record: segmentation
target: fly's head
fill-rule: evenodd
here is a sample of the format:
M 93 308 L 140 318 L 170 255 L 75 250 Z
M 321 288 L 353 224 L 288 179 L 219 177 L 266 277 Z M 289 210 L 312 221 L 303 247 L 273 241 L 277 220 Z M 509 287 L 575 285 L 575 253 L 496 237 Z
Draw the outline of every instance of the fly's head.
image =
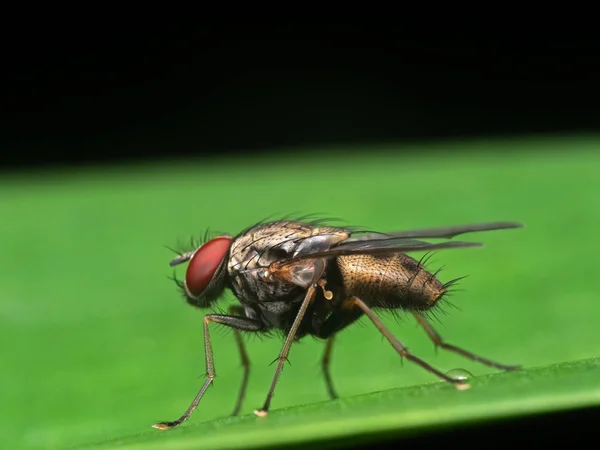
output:
M 227 273 L 227 260 L 232 241 L 232 237 L 228 235 L 222 235 L 207 241 L 193 251 L 184 253 L 170 262 L 171 267 L 189 261 L 184 282 L 176 280 L 182 290 L 188 303 L 199 308 L 207 307 L 221 295 L 226 285 Z

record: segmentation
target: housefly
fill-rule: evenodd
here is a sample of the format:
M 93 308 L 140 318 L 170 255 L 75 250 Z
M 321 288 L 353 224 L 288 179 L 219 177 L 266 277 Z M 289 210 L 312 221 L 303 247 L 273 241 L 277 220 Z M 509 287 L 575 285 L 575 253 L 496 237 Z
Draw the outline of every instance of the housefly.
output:
M 466 379 L 447 375 L 411 353 L 390 331 L 374 311 L 380 309 L 405 311 L 413 316 L 435 345 L 486 365 L 503 370 L 513 370 L 519 367 L 497 363 L 445 342 L 428 321 L 427 313 L 436 307 L 455 281 L 443 283 L 420 262 L 405 253 L 482 246 L 478 243 L 450 240 L 456 236 L 466 233 L 523 227 L 519 222 L 500 222 L 383 233 L 327 225 L 323 222 L 299 219 L 261 222 L 246 229 L 236 236 L 224 234 L 208 239 L 172 260 L 171 267 L 188 261 L 185 281 L 175 280 L 188 303 L 199 308 L 208 308 L 229 288 L 240 303 L 229 309 L 228 314 L 205 314 L 203 325 L 207 378 L 190 406 L 180 418 L 174 421 L 156 423 L 154 427 L 163 430 L 178 426 L 187 420 L 216 376 L 209 327 L 212 322 L 233 328 L 244 369 L 244 375 L 234 414 L 239 412 L 245 393 L 249 371 L 249 362 L 240 332 L 266 333 L 272 331 L 281 331 L 285 339 L 278 357 L 274 376 L 263 406 L 254 412 L 259 416 L 267 416 L 275 388 L 293 342 L 310 335 L 327 341 L 321 363 L 329 396 L 336 397 L 329 371 L 329 363 L 335 334 L 365 315 L 401 356 L 459 388 L 465 388 Z M 421 239 L 443 239 L 433 243 Z

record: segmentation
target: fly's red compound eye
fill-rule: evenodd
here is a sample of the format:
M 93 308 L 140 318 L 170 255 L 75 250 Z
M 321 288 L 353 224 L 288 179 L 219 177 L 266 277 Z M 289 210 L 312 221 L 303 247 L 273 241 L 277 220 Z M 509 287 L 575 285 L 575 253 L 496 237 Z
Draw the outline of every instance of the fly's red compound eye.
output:
M 186 287 L 190 294 L 196 297 L 202 295 L 204 291 L 210 283 L 226 256 L 231 244 L 232 238 L 227 236 L 222 236 L 213 239 L 202 245 L 194 254 L 190 260 L 186 274 Z

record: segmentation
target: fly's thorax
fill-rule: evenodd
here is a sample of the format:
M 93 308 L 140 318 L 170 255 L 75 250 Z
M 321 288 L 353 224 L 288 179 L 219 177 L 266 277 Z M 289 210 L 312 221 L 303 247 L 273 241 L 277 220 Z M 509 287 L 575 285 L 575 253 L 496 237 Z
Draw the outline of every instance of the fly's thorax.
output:
M 342 280 L 345 296 L 356 296 L 375 307 L 413 309 L 426 310 L 435 305 L 445 292 L 445 288 L 439 280 L 414 259 L 404 254 L 398 253 L 384 256 L 364 255 L 358 255 L 342 256 L 337 258 L 338 265 Z
M 232 242 L 228 267 L 230 274 L 240 270 L 267 267 L 274 262 L 291 256 L 311 243 L 318 243 L 320 238 L 326 239 L 328 244 L 339 242 L 349 237 L 349 232 L 343 228 L 318 226 L 292 221 L 278 221 L 264 224 L 251 228 L 238 236 Z
M 308 251 L 314 246 L 325 246 L 344 240 L 349 236 L 349 232 L 343 228 L 318 226 L 292 221 L 276 221 L 252 227 L 235 238 L 232 243 L 227 268 L 234 292 L 241 300 L 253 298 L 255 302 L 272 301 L 288 301 L 290 295 L 297 296 L 301 289 L 294 285 L 279 282 L 275 283 L 269 283 L 259 279 L 259 270 L 268 268 L 272 263 L 286 259 L 304 251 Z

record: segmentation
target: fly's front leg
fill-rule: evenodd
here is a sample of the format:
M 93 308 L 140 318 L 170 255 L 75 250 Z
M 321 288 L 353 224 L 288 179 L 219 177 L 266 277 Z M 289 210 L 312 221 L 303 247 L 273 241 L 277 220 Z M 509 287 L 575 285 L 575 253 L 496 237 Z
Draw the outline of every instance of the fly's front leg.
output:
M 207 378 L 191 404 L 182 416 L 178 420 L 167 422 L 161 422 L 153 425 L 153 427 L 162 430 L 173 428 L 180 425 L 189 418 L 191 414 L 197 406 L 205 392 L 212 383 L 216 375 L 215 371 L 213 353 L 209 330 L 208 326 L 210 322 L 213 322 L 228 326 L 236 330 L 256 332 L 263 331 L 265 327 L 261 322 L 244 317 L 230 315 L 212 314 L 207 314 L 204 319 L 204 338 Z M 245 391 L 245 383 L 242 390 Z
M 235 407 L 233 411 L 232 416 L 238 415 L 243 403 L 245 396 L 248 381 L 250 372 L 250 362 L 245 347 L 242 336 L 239 329 L 234 328 L 234 334 L 240 355 L 241 362 L 244 372 L 241 387 Z M 235 305 L 229 307 L 228 314 L 235 314 L 241 316 L 245 315 L 244 309 L 239 306 Z

